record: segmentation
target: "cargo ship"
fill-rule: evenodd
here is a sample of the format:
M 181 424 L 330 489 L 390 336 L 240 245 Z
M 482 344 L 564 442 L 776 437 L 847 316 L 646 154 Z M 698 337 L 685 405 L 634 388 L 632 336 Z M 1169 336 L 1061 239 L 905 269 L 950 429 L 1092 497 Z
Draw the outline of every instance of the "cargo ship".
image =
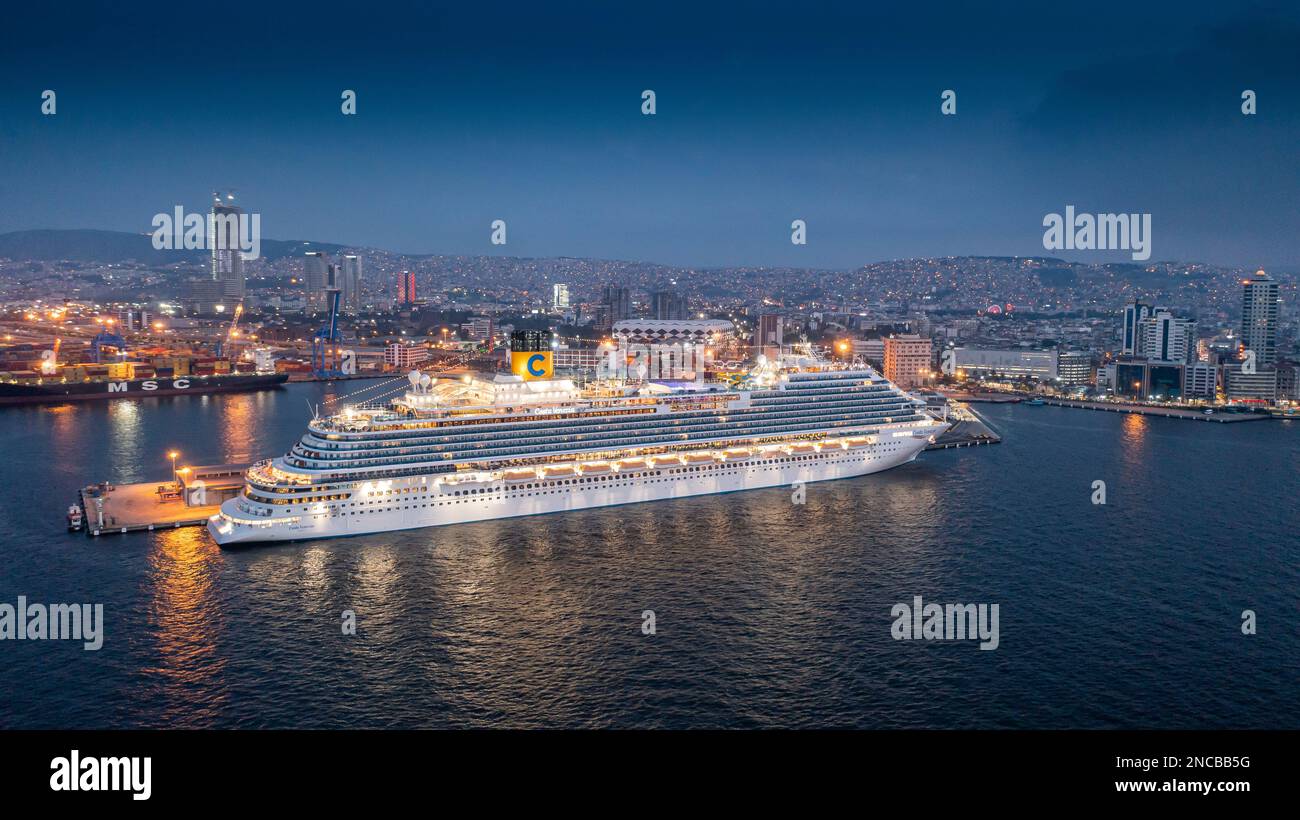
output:
M 289 373 L 276 373 L 268 358 L 258 364 L 186 357 L 158 357 L 148 362 L 127 361 L 102 364 L 93 363 L 60 365 L 52 369 L 0 372 L 0 405 L 139 398 L 224 392 L 244 392 L 278 387 L 289 379 Z
M 118 380 L 107 379 L 67 382 L 56 379 L 47 379 L 37 383 L 16 383 L 0 382 L 0 405 L 118 399 L 223 392 L 243 392 L 277 387 L 289 379 L 288 373 L 256 374 L 233 374 Z

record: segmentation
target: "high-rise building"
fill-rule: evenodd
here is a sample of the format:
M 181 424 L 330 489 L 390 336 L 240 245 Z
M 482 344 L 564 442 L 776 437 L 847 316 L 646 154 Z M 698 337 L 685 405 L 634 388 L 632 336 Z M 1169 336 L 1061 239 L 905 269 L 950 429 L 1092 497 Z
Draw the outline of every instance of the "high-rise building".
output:
M 929 371 L 931 362 L 931 339 L 916 335 L 888 336 L 884 341 L 884 376 L 900 387 L 909 388 L 921 385 Z
M 1069 386 L 1080 386 L 1087 385 L 1092 382 L 1092 355 L 1086 351 L 1068 351 L 1062 350 L 1058 352 L 1057 377 L 1062 384 Z
M 408 271 L 398 272 L 396 286 L 396 299 L 399 306 L 404 307 L 409 307 L 415 304 L 417 296 L 416 293 L 416 281 L 414 272 Z
M 783 317 L 779 314 L 761 314 L 758 318 L 757 327 L 754 339 L 755 355 L 764 355 L 770 360 L 775 360 L 780 353 L 784 338 Z
M 143 331 L 149 329 L 149 324 L 150 316 L 147 310 L 134 308 L 119 311 L 118 316 L 118 326 L 121 331 Z
M 307 310 L 319 310 L 325 307 L 325 291 L 329 287 L 331 275 L 330 270 L 331 266 L 325 253 L 321 252 L 306 252 L 304 259 L 304 284 L 307 306 Z
M 631 318 L 631 301 L 630 290 L 624 287 L 609 285 L 602 288 L 601 303 L 597 311 L 599 323 L 598 328 L 606 331 L 611 330 L 615 323 Z
M 1284 365 L 1277 368 L 1277 398 L 1282 400 L 1295 401 L 1300 398 L 1300 366 L 1294 365 Z
M 1243 280 L 1243 305 L 1241 328 L 1241 340 L 1245 350 L 1255 351 L 1255 369 L 1273 368 L 1277 362 L 1278 298 L 1278 283 L 1260 269 L 1249 279 Z
M 224 300 L 222 282 L 209 279 L 202 279 L 190 282 L 187 304 L 194 313 L 205 315 L 212 315 L 220 312 L 218 306 L 224 307 Z
M 345 255 L 342 259 L 342 263 L 336 283 L 341 292 L 342 311 L 354 314 L 359 312 L 361 308 L 362 261 L 357 255 Z
M 570 305 L 570 298 L 568 284 L 557 283 L 553 285 L 553 296 L 552 305 L 553 309 L 558 310 L 567 309 Z
M 1140 348 L 1141 355 L 1150 361 L 1185 363 L 1196 360 L 1196 321 L 1175 317 L 1169 310 L 1162 308 L 1155 308 L 1152 314 L 1138 322 L 1141 339 Z
M 1213 400 L 1216 396 L 1219 366 L 1205 362 L 1197 362 L 1187 365 L 1184 369 L 1184 397 L 1194 399 Z
M 860 340 L 856 339 L 851 341 L 851 348 L 853 356 L 863 358 L 867 363 L 878 369 L 883 370 L 884 346 L 884 339 L 872 339 Z
M 225 201 L 215 192 L 208 227 L 208 245 L 211 255 L 211 278 L 221 283 L 221 296 L 234 300 L 243 300 L 245 293 L 245 278 L 240 250 L 240 221 L 243 210 L 233 204 L 233 195 L 227 194 Z
M 1121 347 L 1121 355 L 1128 356 L 1141 356 L 1143 340 L 1141 330 L 1141 322 L 1152 314 L 1153 307 L 1134 300 L 1133 303 L 1125 307 L 1123 321 Z
M 688 319 L 688 305 L 685 297 L 677 293 L 669 291 L 656 291 L 651 294 L 651 304 L 652 318 L 659 320 L 681 321 Z

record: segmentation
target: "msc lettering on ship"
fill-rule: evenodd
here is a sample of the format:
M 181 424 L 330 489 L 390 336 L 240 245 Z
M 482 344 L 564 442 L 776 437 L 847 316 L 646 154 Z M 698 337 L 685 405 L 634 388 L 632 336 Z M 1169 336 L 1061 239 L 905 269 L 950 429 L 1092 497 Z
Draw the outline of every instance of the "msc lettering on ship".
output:
M 110 382 L 108 385 L 108 392 L 128 392 L 130 383 L 124 381 L 120 382 Z M 171 384 L 171 388 L 176 389 L 187 389 L 190 385 L 190 380 L 186 379 L 176 379 Z M 159 385 L 157 381 L 153 380 L 147 380 L 141 383 L 141 389 L 147 391 L 151 391 L 159 389 Z

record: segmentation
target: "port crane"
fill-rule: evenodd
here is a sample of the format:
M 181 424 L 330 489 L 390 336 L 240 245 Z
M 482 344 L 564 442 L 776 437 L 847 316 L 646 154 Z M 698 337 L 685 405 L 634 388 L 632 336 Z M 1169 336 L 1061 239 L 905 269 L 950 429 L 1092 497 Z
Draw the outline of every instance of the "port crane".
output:
M 244 310 L 244 304 L 242 300 L 237 304 L 230 323 L 223 338 L 219 339 L 216 343 L 214 353 L 216 357 L 220 358 L 229 346 L 233 358 L 235 344 L 234 340 L 238 337 L 238 325 Z
M 312 369 L 315 377 L 325 379 L 336 378 L 345 375 L 343 358 L 341 350 L 342 336 L 338 326 L 341 292 L 337 289 L 328 289 L 326 293 L 329 301 L 329 310 L 326 322 L 314 334 L 312 342 Z
M 126 340 L 119 334 L 106 327 L 91 339 L 90 349 L 95 363 L 103 363 L 104 347 L 114 348 L 119 354 L 124 354 L 127 349 Z

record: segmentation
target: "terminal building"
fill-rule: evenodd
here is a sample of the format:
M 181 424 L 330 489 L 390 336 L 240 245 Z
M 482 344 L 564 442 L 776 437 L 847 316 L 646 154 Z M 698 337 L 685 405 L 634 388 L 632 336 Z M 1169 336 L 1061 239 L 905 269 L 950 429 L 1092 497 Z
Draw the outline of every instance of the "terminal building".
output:
M 955 367 L 969 377 L 996 377 L 1012 379 L 1025 378 L 1049 381 L 1057 379 L 1059 375 L 1057 350 L 1011 349 L 989 349 L 958 347 L 955 351 Z

